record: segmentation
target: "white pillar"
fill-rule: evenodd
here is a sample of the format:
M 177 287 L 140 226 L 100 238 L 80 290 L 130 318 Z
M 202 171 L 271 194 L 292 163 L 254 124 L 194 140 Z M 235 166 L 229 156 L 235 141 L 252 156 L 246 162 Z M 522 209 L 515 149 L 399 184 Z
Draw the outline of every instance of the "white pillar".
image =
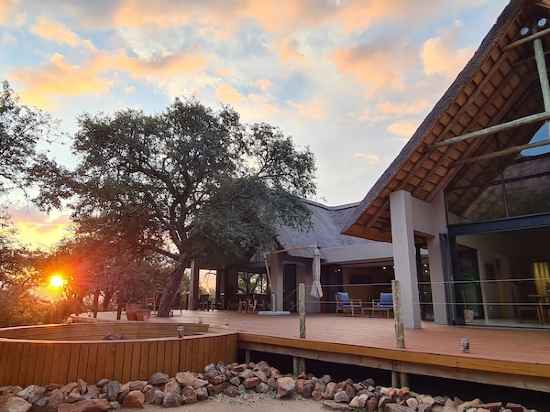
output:
M 199 294 L 199 284 L 200 268 L 199 264 L 197 260 L 192 260 L 191 265 L 190 291 L 188 305 L 188 310 L 198 310 Z
M 275 294 L 276 301 L 274 310 L 279 311 L 283 311 L 283 265 L 281 259 L 280 254 L 272 254 L 269 258 L 270 271 L 271 281 L 271 292 Z
M 392 241 L 394 261 L 394 267 L 396 279 L 400 281 L 401 287 L 402 318 L 405 328 L 421 328 L 421 314 L 419 302 L 419 298 L 417 274 L 416 255 L 414 236 L 413 215 L 411 193 L 401 190 L 390 194 L 391 227 L 392 233 Z

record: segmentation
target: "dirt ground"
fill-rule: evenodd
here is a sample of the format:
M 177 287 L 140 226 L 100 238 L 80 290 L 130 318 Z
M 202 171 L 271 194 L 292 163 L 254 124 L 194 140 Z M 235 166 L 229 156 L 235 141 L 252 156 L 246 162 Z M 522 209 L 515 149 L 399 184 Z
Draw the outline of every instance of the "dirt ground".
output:
M 322 411 L 326 412 L 327 410 L 323 408 L 321 403 L 310 400 L 300 400 L 296 399 L 284 400 L 280 400 L 268 398 L 252 398 L 248 399 L 221 397 L 197 403 L 168 409 L 158 406 L 146 405 L 143 412 L 165 412 L 169 411 L 180 412 L 184 411 L 189 412 L 240 412 L 245 411 L 256 412 L 317 412 Z M 120 412 L 136 412 L 136 409 L 130 409 L 122 408 Z

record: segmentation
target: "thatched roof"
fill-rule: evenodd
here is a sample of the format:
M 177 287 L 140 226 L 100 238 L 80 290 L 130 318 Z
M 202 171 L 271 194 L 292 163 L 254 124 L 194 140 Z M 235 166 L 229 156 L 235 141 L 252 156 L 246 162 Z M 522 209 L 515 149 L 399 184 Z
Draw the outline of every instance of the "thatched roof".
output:
M 311 213 L 311 229 L 302 231 L 285 226 L 278 229 L 277 241 L 283 249 L 289 249 L 288 254 L 297 257 L 311 258 L 313 253 L 309 246 L 318 246 L 324 263 L 338 263 L 368 260 L 373 259 L 387 259 L 392 257 L 392 247 L 390 243 L 372 241 L 348 236 L 341 233 L 345 222 L 359 204 L 357 203 L 331 207 L 313 201 L 303 200 Z
M 470 182 L 482 183 L 492 181 L 502 168 L 514 160 L 515 156 L 504 157 L 494 160 L 462 165 L 461 160 L 517 145 L 528 143 L 541 125 L 540 123 L 452 145 L 442 146 L 435 150 L 428 150 L 431 144 L 472 131 L 481 129 L 528 115 L 544 111 L 531 41 L 517 48 L 505 50 L 506 46 L 520 38 L 520 29 L 524 26 L 532 27 L 537 18 L 550 16 L 550 1 L 512 0 L 482 42 L 476 53 L 432 110 L 399 154 L 347 219 L 343 230 L 345 234 L 374 240 L 391 241 L 391 227 L 389 205 L 389 196 L 392 191 L 406 190 L 418 199 L 429 202 L 450 184 L 466 185 Z M 472 193 L 471 198 L 449 199 L 466 204 L 473 202 L 479 194 Z M 543 40 L 545 50 L 550 50 L 550 40 L 547 35 Z

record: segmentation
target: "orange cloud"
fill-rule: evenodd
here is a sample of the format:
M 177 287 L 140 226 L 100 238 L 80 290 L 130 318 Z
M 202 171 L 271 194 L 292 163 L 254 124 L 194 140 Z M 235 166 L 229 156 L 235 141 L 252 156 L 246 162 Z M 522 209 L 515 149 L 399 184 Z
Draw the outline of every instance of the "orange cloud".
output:
M 410 138 L 417 129 L 417 123 L 409 121 L 399 121 L 391 124 L 387 127 L 387 131 L 395 135 L 404 139 Z
M 263 92 L 265 92 L 269 90 L 272 86 L 272 82 L 268 79 L 258 79 L 255 83 L 256 86 Z
M 11 17 L 12 13 L 13 12 L 18 1 L 16 0 L 1 0 L 0 3 L 0 23 L 3 23 L 7 21 Z
M 10 216 L 16 231 L 16 240 L 21 244 L 35 250 L 40 249 L 51 249 L 59 242 L 65 238 L 72 235 L 72 223 L 69 217 L 65 215 L 54 216 L 39 212 L 33 209 L 18 209 L 9 211 Z
M 216 96 L 222 103 L 227 104 L 236 105 L 242 100 L 243 96 L 236 89 L 231 86 L 227 84 L 221 84 L 216 88 L 215 92 Z
M 392 47 L 387 47 L 382 41 L 375 45 L 364 45 L 352 48 L 348 48 L 338 49 L 333 55 L 333 61 L 341 72 L 349 75 L 367 86 L 369 94 L 375 94 L 384 90 L 403 90 L 405 85 L 402 75 L 402 66 L 409 58 L 406 51 L 401 47 L 395 45 Z
M 95 50 L 95 48 L 91 41 L 82 39 L 74 32 L 72 31 L 66 26 L 60 23 L 41 16 L 37 21 L 35 25 L 31 28 L 31 32 L 44 39 L 58 43 L 67 45 L 71 47 L 78 47 L 82 46 L 90 50 Z
M 296 110 L 297 114 L 302 117 L 309 119 L 316 120 L 320 120 L 326 116 L 326 104 L 323 100 L 319 99 L 313 99 L 308 101 L 302 102 L 289 102 L 290 107 Z
M 432 104 L 431 102 L 425 99 L 418 99 L 411 102 L 394 102 L 386 101 L 376 104 L 376 108 L 377 112 L 383 115 L 394 115 L 398 116 L 407 115 L 417 114 L 422 112 L 428 109 Z
M 455 27 L 439 36 L 431 38 L 424 42 L 421 53 L 422 60 L 424 68 L 424 72 L 428 75 L 442 75 L 451 78 L 457 75 L 474 53 L 474 48 L 460 48 L 456 47 L 457 35 L 457 31 L 460 26 Z
M 354 159 L 366 162 L 368 165 L 372 165 L 373 166 L 379 164 L 381 161 L 381 157 L 373 153 L 364 153 L 358 152 L 353 154 L 353 159 Z
M 54 54 L 48 63 L 35 69 L 18 69 L 12 72 L 9 77 L 22 85 L 21 96 L 27 103 L 47 108 L 55 107 L 59 97 L 71 97 L 83 95 L 100 95 L 109 91 L 115 82 L 107 77 L 107 73 L 115 71 L 124 72 L 136 79 L 144 79 L 161 83 L 166 81 L 173 77 L 198 71 L 206 65 L 206 59 L 199 55 L 174 55 L 159 59 L 148 61 L 129 56 L 123 51 L 111 53 L 95 53 L 80 65 L 72 65 L 66 62 L 64 56 L 60 54 Z

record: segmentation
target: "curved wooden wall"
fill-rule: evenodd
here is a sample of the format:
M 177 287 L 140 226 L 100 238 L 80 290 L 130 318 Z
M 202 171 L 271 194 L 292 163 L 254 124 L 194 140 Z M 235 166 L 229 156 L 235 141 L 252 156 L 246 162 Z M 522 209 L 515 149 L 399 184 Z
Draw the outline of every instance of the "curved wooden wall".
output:
M 234 362 L 237 354 L 237 333 L 215 330 L 206 334 L 176 338 L 173 333 L 167 337 L 159 337 L 159 331 L 167 332 L 178 325 L 172 324 L 166 329 L 154 323 L 134 323 L 130 322 L 118 325 L 109 324 L 55 325 L 4 329 L 0 330 L 0 386 L 9 385 L 25 386 L 31 384 L 45 385 L 51 383 L 65 384 L 81 378 L 90 383 L 94 383 L 103 378 L 116 379 L 123 383 L 131 380 L 148 379 L 154 372 L 163 372 L 173 376 L 179 371 L 200 371 L 209 363 L 221 361 L 227 363 Z M 115 341 L 97 340 L 99 329 L 108 330 L 108 334 L 119 333 L 124 328 L 133 330 L 138 333 L 134 328 L 138 328 L 141 338 L 131 340 Z M 95 330 L 86 333 L 86 328 Z M 90 335 L 92 339 L 82 339 Z M 143 338 L 155 334 L 155 337 Z

